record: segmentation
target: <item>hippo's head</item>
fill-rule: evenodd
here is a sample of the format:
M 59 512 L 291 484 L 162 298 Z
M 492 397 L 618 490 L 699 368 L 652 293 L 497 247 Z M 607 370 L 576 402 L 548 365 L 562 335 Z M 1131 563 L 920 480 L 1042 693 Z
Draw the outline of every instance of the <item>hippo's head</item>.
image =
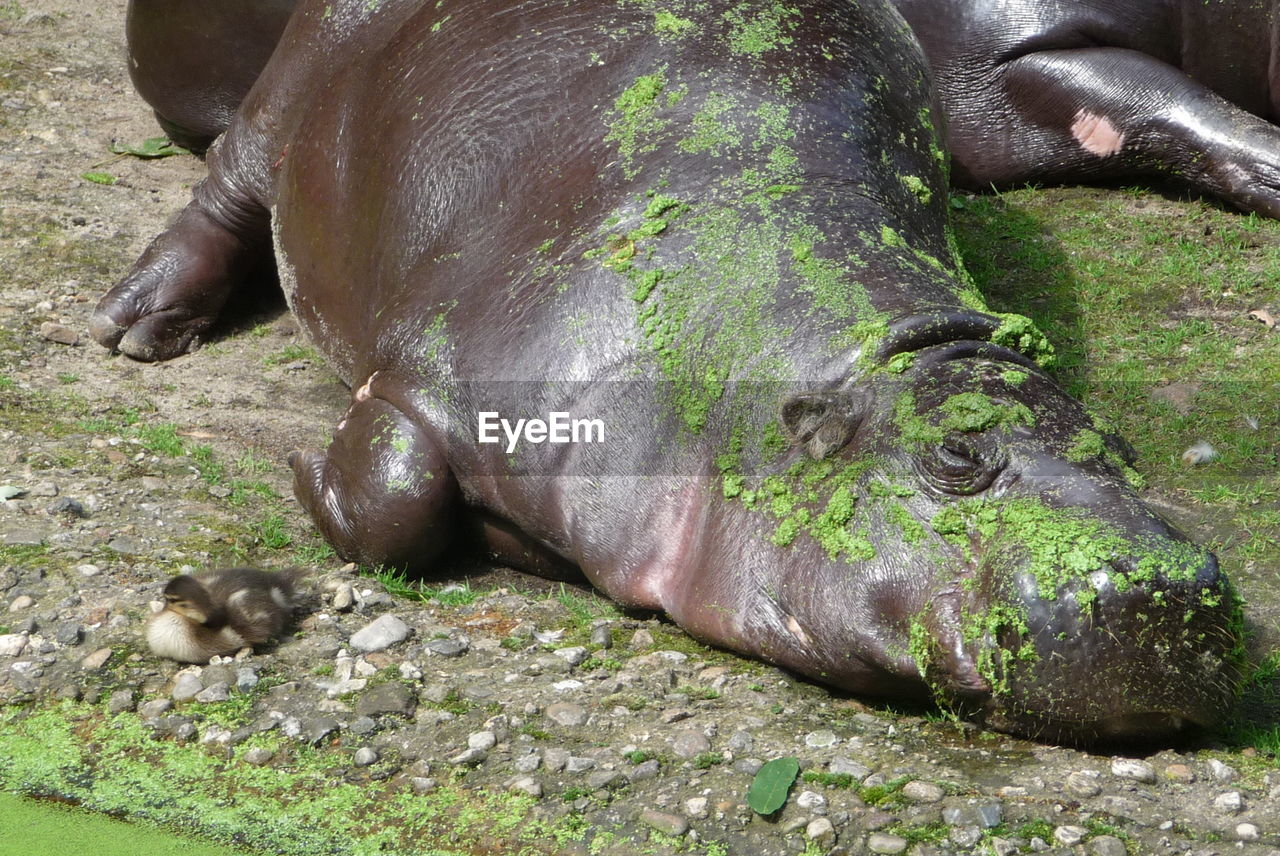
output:
M 1211 725 L 1225 713 L 1235 692 L 1239 631 L 1236 600 L 1215 559 L 1149 510 L 1137 496 L 1125 446 L 1029 360 L 1005 348 L 977 341 L 930 346 L 902 354 L 848 389 L 796 394 L 783 404 L 782 423 L 796 448 L 787 474 L 765 479 L 751 500 L 780 521 L 771 541 L 793 551 L 788 572 L 778 594 L 780 624 L 791 628 L 824 680 L 861 690 L 882 680 L 887 693 L 902 694 L 902 681 L 922 677 L 937 699 L 1003 730 L 1061 742 L 1091 743 L 1123 738 L 1167 738 L 1188 725 Z M 886 674 L 869 680 L 860 669 L 870 661 Z

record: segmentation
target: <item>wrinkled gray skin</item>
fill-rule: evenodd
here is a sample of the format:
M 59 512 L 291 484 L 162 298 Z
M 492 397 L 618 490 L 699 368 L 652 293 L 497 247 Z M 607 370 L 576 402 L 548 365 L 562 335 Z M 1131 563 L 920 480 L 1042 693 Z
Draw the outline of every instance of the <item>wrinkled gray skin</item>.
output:
M 142 360 L 173 359 L 197 343 L 247 269 L 272 245 L 288 300 L 300 323 L 355 392 L 328 450 L 292 455 L 297 497 L 344 559 L 428 569 L 451 539 L 474 538 L 499 559 L 550 577 L 580 572 L 621 605 L 663 611 L 695 636 L 851 691 L 891 697 L 938 697 L 1002 729 L 1063 741 L 1164 736 L 1219 718 L 1233 695 L 1231 593 L 1214 560 L 1146 508 L 1123 478 L 1119 440 L 1094 434 L 1091 417 L 1036 367 L 1037 341 L 983 310 L 950 251 L 943 169 L 925 63 L 903 22 L 885 2 L 806 2 L 794 14 L 764 2 L 671 3 L 667 30 L 644 3 L 582 0 L 567 5 L 503 0 L 382 0 L 301 2 L 268 66 L 208 158 L 210 172 L 190 204 L 98 305 L 90 330 L 103 345 Z M 560 411 L 604 421 L 605 443 L 503 447 L 477 443 L 478 411 L 515 419 Z M 964 420 L 959 393 L 981 402 Z M 1109 544 L 1106 555 L 1078 556 L 1095 542 Z M 1062 570 L 1065 579 L 1046 586 L 1036 575 Z M 940 524 L 963 508 L 972 522 Z
M 1280 218 L 1280 129 L 1272 124 L 1280 113 L 1280 7 L 1274 0 L 894 0 L 925 48 L 946 115 L 956 183 L 979 189 L 1036 181 L 1069 182 L 1149 176 L 1171 178 L 1244 210 Z

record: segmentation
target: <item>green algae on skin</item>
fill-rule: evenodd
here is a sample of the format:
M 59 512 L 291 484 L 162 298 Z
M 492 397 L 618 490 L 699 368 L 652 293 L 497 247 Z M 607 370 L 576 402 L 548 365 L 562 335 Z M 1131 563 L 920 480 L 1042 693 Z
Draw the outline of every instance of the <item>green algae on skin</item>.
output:
M 635 81 L 616 98 L 614 104 L 614 117 L 610 123 L 606 141 L 616 143 L 622 160 L 624 174 L 629 180 L 639 174 L 640 168 L 634 163 L 637 156 L 655 151 L 657 147 L 656 138 L 668 124 L 667 120 L 658 118 L 659 96 L 667 85 L 664 66 L 651 74 L 637 77 Z
M 922 204 L 927 205 L 930 201 L 932 197 L 932 192 L 926 184 L 919 177 L 912 175 L 904 175 L 899 177 L 902 182 L 919 200 Z
M 1031 320 L 1025 316 L 1012 313 L 994 313 L 1001 321 L 1001 325 L 990 335 L 990 341 L 994 344 L 1008 347 L 1029 357 L 1043 368 L 1051 367 L 1055 360 L 1053 346 Z
M 993 429 L 1019 426 L 1034 427 L 1036 420 L 1031 410 L 1024 404 L 997 401 L 984 393 L 978 392 L 957 393 L 947 398 L 936 410 L 944 416 L 935 424 L 917 412 L 914 395 L 910 390 L 899 393 L 894 410 L 894 419 L 905 446 L 919 448 L 941 444 L 948 433 L 976 433 Z
M 1105 443 L 1101 435 L 1091 429 L 1082 429 L 1074 437 L 1071 445 L 1065 453 L 1066 459 L 1077 464 L 1090 459 L 1103 457 L 1106 451 Z
M 932 528 L 973 560 L 975 544 L 984 554 L 1009 556 L 1015 560 L 1015 569 L 1029 573 L 1037 582 L 1037 594 L 1044 600 L 1056 599 L 1064 586 L 1077 586 L 1074 596 L 1081 607 L 1087 607 L 1096 597 L 1097 589 L 1088 578 L 1101 571 L 1119 592 L 1135 584 L 1153 582 L 1160 578 L 1170 581 L 1191 581 L 1207 560 L 1207 551 L 1190 543 L 1163 538 L 1130 536 L 1083 508 L 1051 508 L 1037 498 L 995 499 L 979 498 L 958 500 L 940 510 L 931 521 Z M 1121 570 L 1110 562 L 1123 556 L 1134 560 L 1132 570 Z
M 677 39 L 690 34 L 698 30 L 695 22 L 689 19 L 681 17 L 669 11 L 659 10 L 654 12 L 654 31 L 662 38 L 673 38 Z

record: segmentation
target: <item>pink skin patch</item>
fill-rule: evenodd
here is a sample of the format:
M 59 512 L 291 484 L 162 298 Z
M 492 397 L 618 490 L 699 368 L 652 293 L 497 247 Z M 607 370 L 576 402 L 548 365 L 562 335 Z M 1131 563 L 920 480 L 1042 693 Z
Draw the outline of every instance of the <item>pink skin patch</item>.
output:
M 1117 128 L 1107 118 L 1081 109 L 1075 116 L 1071 128 L 1071 132 L 1078 143 L 1087 151 L 1100 157 L 1106 157 L 1117 154 L 1123 146 L 1125 133 Z

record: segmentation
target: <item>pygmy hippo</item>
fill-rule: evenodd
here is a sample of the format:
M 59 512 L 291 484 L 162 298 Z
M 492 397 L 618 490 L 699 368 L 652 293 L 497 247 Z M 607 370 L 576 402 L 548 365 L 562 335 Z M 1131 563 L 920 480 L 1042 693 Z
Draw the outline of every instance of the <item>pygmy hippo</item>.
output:
M 1123 444 L 1043 372 L 1052 350 L 1026 318 L 989 312 L 961 268 L 947 224 L 945 169 L 926 64 L 904 21 L 885 0 L 724 0 L 521 2 L 506 0 L 302 0 L 263 74 L 208 156 L 209 173 L 186 208 L 99 304 L 90 329 L 101 344 L 144 361 L 176 358 L 200 339 L 257 255 L 273 250 L 286 296 L 302 326 L 354 393 L 327 451 L 291 455 L 297 497 L 342 557 L 427 570 L 453 536 L 477 537 L 499 559 L 548 576 L 576 569 L 623 606 L 664 611 L 693 635 L 852 692 L 940 700 L 1001 729 L 1061 741 L 1163 736 L 1218 720 L 1233 694 L 1238 623 L 1234 597 L 1214 558 L 1159 518 L 1137 498 Z
M 946 116 L 956 183 L 978 189 L 1039 181 L 1082 181 L 1143 176 L 1172 178 L 1244 210 L 1280 218 L 1280 129 L 1272 124 L 1280 114 L 1280 3 L 1269 0 L 893 0 L 924 46 Z

